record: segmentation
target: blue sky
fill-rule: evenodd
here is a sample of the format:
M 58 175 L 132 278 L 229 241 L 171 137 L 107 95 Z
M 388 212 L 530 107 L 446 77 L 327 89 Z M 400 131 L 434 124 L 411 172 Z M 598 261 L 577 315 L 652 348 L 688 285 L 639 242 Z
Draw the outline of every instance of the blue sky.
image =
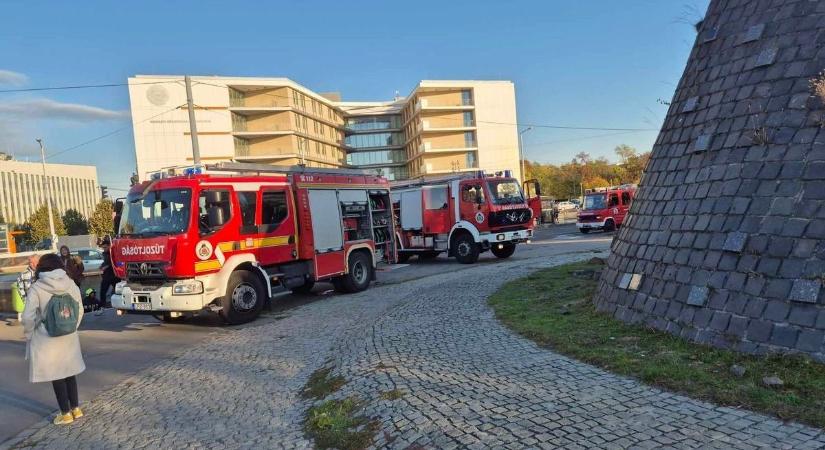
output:
M 519 123 L 616 128 L 659 128 L 667 110 L 657 99 L 670 101 L 696 34 L 690 24 L 701 19 L 709 0 L 476 1 L 356 2 L 298 1 L 262 2 L 174 1 L 112 2 L 14 1 L 4 1 L 0 18 L 0 89 L 125 82 L 133 74 L 179 74 L 289 77 L 316 91 L 340 91 L 346 101 L 390 99 L 397 90 L 404 96 L 420 79 L 510 79 L 516 84 Z M 134 165 L 133 141 L 128 114 L 128 94 L 125 87 L 0 94 L 0 151 L 10 151 L 20 159 L 37 156 L 35 137 L 43 137 L 51 154 L 117 130 L 123 131 L 55 157 L 52 162 L 98 164 L 100 183 L 124 188 Z M 615 159 L 612 148 L 623 143 L 648 151 L 657 132 L 569 131 L 537 128 L 524 135 L 527 159 L 545 162 L 567 162 L 579 151 Z

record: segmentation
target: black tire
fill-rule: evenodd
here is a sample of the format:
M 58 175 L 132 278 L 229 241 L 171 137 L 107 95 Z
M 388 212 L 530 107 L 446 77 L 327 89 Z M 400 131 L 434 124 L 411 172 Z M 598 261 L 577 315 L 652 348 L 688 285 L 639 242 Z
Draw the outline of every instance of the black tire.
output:
M 604 231 L 607 232 L 611 232 L 615 230 L 615 224 L 613 220 L 607 220 L 604 226 Z
M 418 259 L 423 261 L 426 260 L 431 260 L 437 258 L 439 254 L 439 252 L 429 251 L 431 252 L 422 252 L 417 254 Z
M 304 284 L 300 286 L 291 289 L 291 292 L 297 294 L 309 294 L 314 286 L 316 280 L 310 279 L 312 278 L 307 278 Z
M 462 232 L 453 238 L 453 246 L 452 244 L 453 254 L 457 261 L 463 264 L 474 264 L 478 259 L 480 251 L 478 246 L 471 235 L 466 232 Z
M 584 228 L 580 228 L 579 231 L 583 234 L 588 234 L 590 231 L 590 229 Z
M 373 277 L 373 268 L 371 258 L 364 252 L 360 251 L 356 251 L 350 254 L 348 262 L 348 273 L 341 277 L 344 290 L 349 293 L 359 292 L 367 289 L 369 286 Z
M 503 259 L 508 258 L 514 254 L 516 248 L 516 244 L 510 243 L 504 243 L 506 244 L 492 244 L 491 248 L 491 252 L 498 258 Z M 503 245 L 503 248 L 499 248 L 499 245 Z
M 335 291 L 341 293 L 346 293 L 348 292 L 344 284 L 344 277 L 346 276 L 340 276 L 338 277 L 332 278 L 330 281 L 332 284 Z
M 240 324 L 252 321 L 259 315 L 268 297 L 260 279 L 251 272 L 244 270 L 240 270 L 232 273 L 229 280 L 226 294 L 221 301 L 222 309 L 220 313 L 221 317 L 229 324 Z

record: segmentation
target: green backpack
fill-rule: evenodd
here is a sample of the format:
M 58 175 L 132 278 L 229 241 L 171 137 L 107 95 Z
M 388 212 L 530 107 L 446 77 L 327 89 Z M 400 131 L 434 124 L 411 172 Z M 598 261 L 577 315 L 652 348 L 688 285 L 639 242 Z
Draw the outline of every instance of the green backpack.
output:
M 50 337 L 58 337 L 76 332 L 78 324 L 79 310 L 77 302 L 67 293 L 53 295 L 47 304 L 42 322 Z

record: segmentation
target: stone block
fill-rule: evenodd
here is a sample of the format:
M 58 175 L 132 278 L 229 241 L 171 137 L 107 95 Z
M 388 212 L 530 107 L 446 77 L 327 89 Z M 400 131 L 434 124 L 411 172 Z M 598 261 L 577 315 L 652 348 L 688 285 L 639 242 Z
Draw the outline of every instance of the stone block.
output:
M 621 289 L 627 289 L 629 285 L 632 275 L 633 274 L 627 273 L 623 273 L 621 277 L 618 286 Z
M 796 349 L 806 352 L 821 352 L 823 348 L 823 340 L 825 340 L 825 331 L 821 330 L 801 330 L 799 333 L 798 339 L 796 343 Z
M 799 279 L 795 280 L 790 295 L 790 299 L 793 301 L 809 303 L 816 303 L 823 283 L 819 280 L 813 280 Z
M 761 38 L 765 28 L 765 24 L 763 23 L 749 27 L 740 40 L 738 44 L 742 44 L 750 42 L 755 41 Z
M 707 287 L 693 286 L 690 290 L 687 301 L 687 304 L 693 306 L 704 306 L 708 298 L 709 294 L 709 290 Z
M 770 321 L 780 323 L 785 321 L 788 315 L 790 308 L 789 304 L 784 301 L 774 300 L 776 301 L 769 301 L 767 305 L 763 314 L 763 318 Z
M 795 348 L 798 336 L 799 329 L 785 325 L 774 325 L 771 335 L 770 343 L 774 345 L 786 348 Z
M 637 290 L 638 290 L 641 285 L 642 278 L 642 274 L 632 274 L 629 281 L 627 289 L 636 291 Z
M 791 309 L 788 319 L 789 323 L 805 327 L 811 327 L 815 324 L 819 310 L 812 305 L 794 305 Z
M 731 314 L 724 312 L 718 312 L 714 312 L 710 324 L 710 328 L 718 331 L 723 332 L 727 330 L 731 316 Z
M 738 232 L 732 232 L 728 233 L 723 246 L 723 250 L 738 253 L 742 251 L 745 247 L 748 236 L 746 233 Z
M 746 332 L 749 319 L 745 317 L 737 316 L 732 316 L 730 319 L 727 330 L 727 334 L 739 337 L 739 338 L 743 338 Z
M 682 110 L 683 114 L 685 112 L 690 112 L 695 110 L 699 100 L 699 97 L 695 96 L 687 99 L 684 104 Z
M 771 322 L 760 320 L 751 320 L 748 325 L 746 336 L 747 339 L 754 342 L 767 342 L 770 338 L 771 333 L 773 326 Z
M 694 152 L 700 152 L 707 151 L 710 146 L 712 138 L 712 135 L 706 134 L 698 136 L 694 144 L 693 149 Z

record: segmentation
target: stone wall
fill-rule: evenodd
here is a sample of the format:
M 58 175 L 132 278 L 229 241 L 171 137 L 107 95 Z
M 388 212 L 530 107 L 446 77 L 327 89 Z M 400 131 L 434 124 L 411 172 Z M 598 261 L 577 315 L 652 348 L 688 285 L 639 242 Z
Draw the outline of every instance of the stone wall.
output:
M 628 220 L 617 235 L 595 299 L 597 308 L 627 322 L 641 323 L 702 343 L 753 353 L 791 350 L 805 352 L 821 360 L 825 359 L 825 291 L 822 287 L 825 270 L 825 117 L 822 100 L 814 95 L 809 81 L 825 69 L 825 0 L 712 0 L 703 22 L 698 25 L 698 36 L 649 161 Z

